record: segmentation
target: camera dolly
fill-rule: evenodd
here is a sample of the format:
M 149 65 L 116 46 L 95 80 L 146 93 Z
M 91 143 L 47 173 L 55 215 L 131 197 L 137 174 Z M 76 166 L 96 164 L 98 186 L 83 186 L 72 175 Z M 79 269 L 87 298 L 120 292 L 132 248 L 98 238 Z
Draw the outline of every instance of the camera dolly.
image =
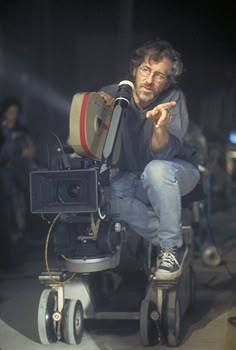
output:
M 195 280 L 192 261 L 193 230 L 191 226 L 183 224 L 182 228 L 184 239 L 190 250 L 189 258 L 185 261 L 182 274 L 174 281 L 160 281 L 156 279 L 153 270 L 158 253 L 156 249 L 132 232 L 126 224 L 110 217 L 107 208 L 109 204 L 109 180 L 111 172 L 111 165 L 116 154 L 115 139 L 119 134 L 120 122 L 129 101 L 131 92 L 129 84 L 120 85 L 120 91 L 116 100 L 106 137 L 104 147 L 100 147 L 102 153 L 95 154 L 96 161 L 91 161 L 90 156 L 97 148 L 85 138 L 86 115 L 73 109 L 73 103 L 83 107 L 89 97 L 96 98 L 92 102 L 92 108 L 100 108 L 94 112 L 99 126 L 104 125 L 101 96 L 95 93 L 83 96 L 82 101 L 76 95 L 72 103 L 70 120 L 71 124 L 71 140 L 73 149 L 77 149 L 75 144 L 78 139 L 76 123 L 80 125 L 80 135 L 85 137 L 78 148 L 78 153 L 82 153 L 81 158 L 77 159 L 77 167 L 71 166 L 73 159 L 68 162 L 63 151 L 59 169 L 35 171 L 31 174 L 31 211 L 35 213 L 56 214 L 52 225 L 64 215 L 77 229 L 75 249 L 71 254 L 63 257 L 64 264 L 61 269 L 51 270 L 47 267 L 47 271 L 42 273 L 39 277 L 40 282 L 45 286 L 40 297 L 38 309 L 38 330 L 41 343 L 48 344 L 60 341 L 70 344 L 79 344 L 82 339 L 85 320 L 139 320 L 141 341 L 144 346 L 162 343 L 172 346 L 178 346 L 181 341 L 183 318 L 186 312 L 195 302 Z M 97 118 L 99 112 L 102 118 Z

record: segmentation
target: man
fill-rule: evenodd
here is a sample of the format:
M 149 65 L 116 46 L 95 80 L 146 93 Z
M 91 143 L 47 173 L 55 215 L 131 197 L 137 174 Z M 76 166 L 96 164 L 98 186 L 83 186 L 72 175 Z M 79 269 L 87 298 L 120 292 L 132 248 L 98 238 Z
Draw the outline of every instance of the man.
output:
M 119 172 L 112 180 L 112 202 L 118 202 L 120 218 L 127 222 L 135 231 L 154 245 L 160 245 L 161 249 L 155 274 L 158 279 L 175 279 L 181 274 L 183 265 L 188 255 L 188 247 L 183 243 L 181 228 L 181 196 L 186 195 L 195 187 L 199 180 L 200 176 L 193 158 L 192 150 L 183 140 L 188 127 L 188 115 L 184 95 L 177 85 L 177 80 L 182 73 L 183 67 L 180 55 L 167 41 L 155 40 L 146 43 L 135 51 L 131 61 L 130 72 L 134 87 L 131 102 L 122 121 L 122 141 L 120 158 L 118 164 Z M 106 104 L 112 105 L 118 86 L 110 85 L 101 89 L 100 93 Z

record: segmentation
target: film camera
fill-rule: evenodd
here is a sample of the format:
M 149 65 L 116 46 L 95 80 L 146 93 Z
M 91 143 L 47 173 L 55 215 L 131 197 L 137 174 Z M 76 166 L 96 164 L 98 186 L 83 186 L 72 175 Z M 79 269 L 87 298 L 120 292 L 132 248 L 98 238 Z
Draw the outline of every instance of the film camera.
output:
M 128 105 L 131 97 L 132 87 L 132 83 L 128 81 L 122 81 L 119 85 L 117 94 L 113 108 L 107 107 L 104 102 L 103 98 L 98 93 L 94 92 L 78 93 L 74 95 L 71 106 L 70 115 L 70 129 L 69 142 L 74 153 L 73 155 L 67 153 L 63 145 L 59 142 L 60 146 L 57 150 L 57 169 L 33 171 L 30 176 L 31 210 L 32 213 L 86 213 L 97 212 L 101 213 L 101 209 L 105 210 L 107 203 L 105 199 L 107 185 L 109 188 L 110 171 L 119 151 L 119 133 L 122 116 Z

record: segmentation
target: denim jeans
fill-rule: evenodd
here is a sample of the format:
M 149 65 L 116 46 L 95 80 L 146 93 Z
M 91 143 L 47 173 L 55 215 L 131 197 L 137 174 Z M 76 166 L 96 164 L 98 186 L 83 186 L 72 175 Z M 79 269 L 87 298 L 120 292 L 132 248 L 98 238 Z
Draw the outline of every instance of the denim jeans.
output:
M 182 242 L 181 219 L 181 196 L 185 195 L 193 190 L 200 178 L 199 170 L 191 164 L 181 159 L 176 159 L 172 161 L 160 160 L 153 160 L 146 166 L 142 174 L 135 172 L 120 172 L 112 178 L 111 186 L 112 190 L 111 195 L 111 215 L 124 221 L 141 236 L 155 245 L 159 245 L 164 248 L 169 248 L 175 246 L 181 246 Z

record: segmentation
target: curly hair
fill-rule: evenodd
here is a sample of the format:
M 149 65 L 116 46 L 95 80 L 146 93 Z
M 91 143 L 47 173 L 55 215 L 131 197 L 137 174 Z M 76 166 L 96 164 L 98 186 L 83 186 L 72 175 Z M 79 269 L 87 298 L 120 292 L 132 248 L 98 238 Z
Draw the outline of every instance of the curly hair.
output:
M 144 61 L 147 56 L 149 60 L 153 60 L 156 62 L 160 62 L 164 57 L 168 58 L 172 62 L 172 66 L 171 71 L 169 77 L 168 76 L 170 85 L 175 85 L 178 79 L 183 71 L 183 64 L 180 53 L 174 49 L 172 45 L 167 41 L 163 41 L 159 39 L 148 41 L 134 51 L 133 55 L 130 62 L 130 73 L 132 76 L 133 69 L 139 67 Z

